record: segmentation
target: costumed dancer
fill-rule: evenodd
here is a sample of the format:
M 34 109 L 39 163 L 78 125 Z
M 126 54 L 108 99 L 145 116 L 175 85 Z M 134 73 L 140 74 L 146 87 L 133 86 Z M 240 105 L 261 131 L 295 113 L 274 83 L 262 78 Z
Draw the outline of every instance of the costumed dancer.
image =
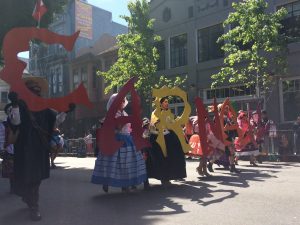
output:
M 263 148 L 266 155 L 269 151 L 269 138 L 270 130 L 276 131 L 276 126 L 273 121 L 269 119 L 266 111 L 264 110 L 262 111 L 261 112 L 259 108 L 257 111 L 252 112 L 252 117 L 251 115 L 250 123 L 253 128 L 255 140 L 258 146 L 260 154 L 257 157 L 257 161 L 262 164 L 262 160 Z
M 181 179 L 186 177 L 186 167 L 185 156 L 180 142 L 177 136 L 174 131 L 170 130 L 163 126 L 163 136 L 166 146 L 167 156 L 164 156 L 163 152 L 160 146 L 156 141 L 158 137 L 158 126 L 163 124 L 157 116 L 156 116 L 154 111 L 151 116 L 150 127 L 150 133 L 151 131 L 150 140 L 151 145 L 152 143 L 152 148 L 150 152 L 148 157 L 150 161 L 148 171 L 148 177 L 157 179 L 161 181 L 162 185 L 167 186 L 171 184 L 170 180 L 174 180 Z M 174 123 L 174 116 L 170 111 L 167 97 L 160 98 L 160 109 L 155 109 L 165 114 L 166 123 Z
M 259 155 L 259 151 L 257 143 L 256 144 L 253 128 L 250 122 L 246 113 L 242 112 L 238 116 L 237 120 L 241 134 L 240 136 L 236 138 L 234 144 L 235 144 L 236 154 L 238 157 L 243 156 L 250 156 L 250 164 L 254 166 L 258 165 L 254 162 L 256 161 L 255 156 Z
M 234 154 L 235 152 L 233 144 L 234 140 L 235 137 L 238 136 L 234 121 L 233 120 L 233 116 L 231 112 L 230 111 L 230 106 L 224 103 L 223 104 L 219 104 L 217 108 L 220 116 L 221 124 L 223 125 L 225 136 L 224 143 L 225 141 L 225 151 L 223 151 L 223 147 L 214 152 L 216 154 L 212 154 L 212 156 L 208 164 L 208 169 L 210 172 L 214 172 L 213 167 L 213 163 L 222 164 L 224 165 L 225 169 L 228 168 L 231 172 L 236 173 L 240 173 L 240 171 L 236 169 L 234 161 Z
M 41 219 L 39 208 L 39 188 L 42 180 L 49 178 L 50 172 L 50 164 L 49 160 L 50 146 L 50 139 L 56 120 L 56 112 L 50 109 L 34 112 L 30 111 L 24 101 L 18 99 L 18 95 L 14 92 L 10 92 L 8 97 L 11 102 L 11 106 L 9 109 L 9 120 L 19 131 L 17 139 L 14 145 L 14 169 L 15 185 L 14 192 L 21 197 L 23 201 L 27 204 L 30 210 L 30 216 L 32 220 L 36 221 Z M 28 77 L 23 79 L 27 88 L 34 94 L 38 96 L 47 95 L 48 91 L 48 82 L 44 79 L 40 77 Z
M 131 186 L 134 190 L 136 186 L 142 183 L 147 180 L 146 168 L 142 153 L 136 149 L 132 136 L 130 135 L 131 131 L 131 125 L 128 123 L 122 127 L 117 128 L 115 137 L 117 141 L 122 141 L 123 145 L 112 156 L 108 156 L 103 154 L 100 149 L 95 163 L 95 167 L 92 175 L 91 182 L 95 184 L 99 184 L 103 185 L 103 191 L 108 192 L 109 186 L 122 188 L 122 191 L 128 192 Z M 127 99 L 125 98 L 119 108 L 115 116 L 117 118 L 123 116 L 128 116 L 124 109 L 128 103 Z M 107 111 L 108 111 L 118 94 L 113 94 L 110 98 L 107 104 Z
M 224 153 L 225 148 L 224 144 L 219 140 L 216 138 L 211 129 L 210 125 L 208 121 L 206 121 L 205 130 L 206 136 L 208 143 L 208 149 L 204 152 L 200 142 L 201 137 L 199 134 L 198 118 L 199 117 L 196 116 L 192 117 L 194 130 L 195 132 L 190 139 L 189 142 L 192 148 L 192 150 L 191 154 L 195 156 L 200 156 L 200 160 L 199 165 L 196 169 L 196 170 L 200 176 L 208 176 L 206 177 L 213 176 L 207 172 L 207 160 L 210 159 L 216 155 L 217 155 L 216 151 L 217 152 L 223 151 Z

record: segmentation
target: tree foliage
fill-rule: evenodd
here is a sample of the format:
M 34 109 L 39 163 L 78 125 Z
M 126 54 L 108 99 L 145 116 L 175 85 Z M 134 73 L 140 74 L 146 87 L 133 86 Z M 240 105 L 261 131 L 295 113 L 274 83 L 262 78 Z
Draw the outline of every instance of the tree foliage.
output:
M 274 13 L 267 13 L 268 3 L 264 0 L 244 0 L 240 2 L 232 4 L 234 10 L 223 23 L 224 27 L 231 27 L 228 32 L 223 35 L 219 38 L 218 42 L 225 42 L 221 49 L 225 51 L 224 66 L 219 72 L 211 77 L 214 78 L 213 87 L 226 82 L 233 84 L 257 85 L 261 91 L 266 91 L 273 81 L 273 74 L 284 73 L 286 69 L 286 55 L 287 53 L 286 38 L 283 34 L 280 34 L 281 20 L 286 16 L 286 11 L 283 7 Z
M 157 68 L 156 63 L 159 58 L 158 50 L 154 46 L 155 42 L 160 40 L 160 37 L 154 34 L 153 26 L 154 20 L 150 18 L 150 6 L 146 0 L 136 0 L 128 3 L 128 8 L 131 16 L 122 16 L 128 24 L 129 31 L 128 34 L 122 34 L 117 37 L 117 44 L 119 48 L 118 53 L 118 61 L 106 72 L 98 72 L 99 76 L 103 76 L 108 85 L 105 90 L 106 94 L 115 87 L 121 86 L 134 76 L 138 77 L 138 81 L 136 84 L 136 88 L 141 96 L 144 100 L 149 99 L 153 87 L 159 88 L 164 85 L 172 84 L 172 86 L 183 83 L 183 79 L 176 77 L 173 79 L 162 76 L 160 77 L 155 75 Z
M 1 52 L 3 40 L 7 32 L 13 28 L 18 27 L 26 27 L 37 26 L 37 22 L 33 19 L 32 15 L 35 5 L 37 1 L 35 0 L 21 0 L 23 1 L 17 0 L 2 0 L 0 3 L 0 25 L 1 23 L 0 30 L 0 62 L 1 60 Z M 48 10 L 46 14 L 42 18 L 40 26 L 42 27 L 46 27 L 52 22 L 54 13 L 58 13 L 62 11 L 63 8 L 69 0 L 43 0 Z

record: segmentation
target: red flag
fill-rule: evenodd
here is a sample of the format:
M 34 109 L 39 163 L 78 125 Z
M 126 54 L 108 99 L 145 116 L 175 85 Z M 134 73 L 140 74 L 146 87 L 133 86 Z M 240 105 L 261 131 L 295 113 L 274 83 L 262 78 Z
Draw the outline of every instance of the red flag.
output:
M 47 9 L 45 5 L 42 0 L 37 0 L 34 10 L 32 15 L 33 17 L 36 21 L 40 21 L 40 20 L 42 17 L 47 11 Z

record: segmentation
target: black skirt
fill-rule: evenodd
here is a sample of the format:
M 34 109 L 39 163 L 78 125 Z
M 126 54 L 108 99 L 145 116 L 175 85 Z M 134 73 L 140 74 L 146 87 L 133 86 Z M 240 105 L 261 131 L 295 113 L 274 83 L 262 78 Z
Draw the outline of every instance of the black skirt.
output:
M 185 156 L 183 152 L 181 144 L 176 134 L 171 130 L 170 133 L 164 136 L 167 152 L 167 157 L 164 157 L 163 153 L 159 145 L 156 141 L 157 135 L 151 134 L 150 140 L 152 147 L 148 152 L 148 156 L 146 162 L 147 170 L 149 178 L 154 178 L 160 180 L 168 180 L 181 179 L 186 177 L 186 167 Z

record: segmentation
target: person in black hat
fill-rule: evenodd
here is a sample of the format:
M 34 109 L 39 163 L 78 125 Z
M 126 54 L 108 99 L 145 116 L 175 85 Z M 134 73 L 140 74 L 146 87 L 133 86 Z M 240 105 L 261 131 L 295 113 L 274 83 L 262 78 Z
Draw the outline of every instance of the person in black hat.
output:
M 42 180 L 49 178 L 50 172 L 50 164 L 49 160 L 50 146 L 50 139 L 56 120 L 56 112 L 50 109 L 46 109 L 38 112 L 33 112 L 28 109 L 26 102 L 18 98 L 17 92 L 10 92 L 8 97 L 11 102 L 8 111 L 9 121 L 19 132 L 18 136 L 14 144 L 14 175 L 15 181 L 14 192 L 21 197 L 24 203 L 26 203 L 30 210 L 30 216 L 31 220 L 36 221 L 41 220 L 41 215 L 39 209 L 39 188 Z M 23 80 L 27 88 L 33 93 L 39 97 L 48 92 L 48 85 L 46 80 L 40 77 L 29 77 Z M 75 108 L 73 103 L 70 106 L 70 110 Z

